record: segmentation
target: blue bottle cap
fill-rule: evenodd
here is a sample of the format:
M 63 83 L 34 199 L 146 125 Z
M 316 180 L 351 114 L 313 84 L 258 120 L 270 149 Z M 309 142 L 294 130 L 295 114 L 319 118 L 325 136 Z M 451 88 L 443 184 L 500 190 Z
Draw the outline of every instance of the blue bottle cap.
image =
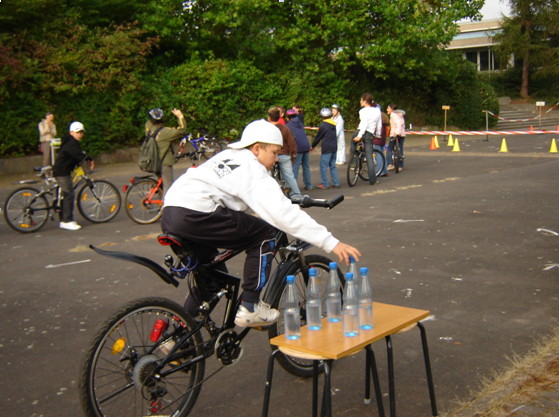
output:
M 295 276 L 293 275 L 288 275 L 287 278 L 287 282 L 294 282 L 295 278 Z
M 310 268 L 309 271 L 309 276 L 317 276 L 317 272 L 316 268 Z
M 350 263 L 354 263 L 356 262 L 354 257 L 352 256 L 350 256 L 349 259 Z
M 346 281 L 353 281 L 353 273 L 349 272 L 347 272 L 346 275 Z
M 360 272 L 363 276 L 364 275 L 368 274 L 368 268 L 366 267 L 362 267 L 360 268 Z
M 332 268 L 336 269 L 337 267 L 337 263 L 335 262 L 330 262 L 329 265 L 330 268 Z

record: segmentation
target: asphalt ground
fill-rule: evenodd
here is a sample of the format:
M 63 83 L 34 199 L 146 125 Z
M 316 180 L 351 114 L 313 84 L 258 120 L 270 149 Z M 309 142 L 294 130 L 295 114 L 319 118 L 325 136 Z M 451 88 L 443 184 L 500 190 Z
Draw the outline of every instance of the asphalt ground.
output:
M 509 364 L 507 357 L 526 354 L 540 337 L 550 333 L 557 326 L 559 286 L 559 237 L 558 194 L 559 154 L 549 154 L 552 135 L 507 136 L 508 153 L 499 153 L 502 138 L 459 137 L 460 152 L 453 152 L 439 136 L 440 150 L 429 150 L 430 137 L 407 137 L 405 145 L 406 160 L 403 172 L 380 179 L 381 184 L 373 187 L 360 180 L 354 188 L 347 187 L 345 166 L 340 168 L 341 190 L 309 190 L 311 197 L 325 198 L 344 193 L 346 200 L 333 210 L 309 209 L 309 213 L 332 231 L 336 237 L 359 248 L 363 255 L 359 265 L 369 267 L 375 301 L 430 310 L 431 316 L 425 321 L 439 410 L 448 413 L 480 387 L 481 378 L 490 378 Z M 28 235 L 19 234 L 0 221 L 0 416 L 81 416 L 76 388 L 81 359 L 98 326 L 124 303 L 140 297 L 160 295 L 182 303 L 186 287 L 172 288 L 141 266 L 100 257 L 86 247 L 90 244 L 141 255 L 162 262 L 169 249 L 159 246 L 154 237 L 160 232 L 159 223 L 143 226 L 133 223 L 122 210 L 111 223 L 95 225 L 82 220 L 76 210 L 76 219 L 84 227 L 78 232 L 61 231 L 56 222 L 49 222 L 40 232 Z M 266 333 L 255 331 L 246 336 L 242 360 L 206 381 L 191 416 L 260 416 L 269 348 Z M 431 415 L 418 330 L 394 336 L 397 415 L 413 417 Z M 332 381 L 334 415 L 349 416 L 376 415 L 376 404 L 363 404 L 364 352 L 335 362 Z M 270 416 L 310 415 L 311 380 L 299 379 L 276 367 Z M 120 188 L 138 171 L 134 163 L 99 167 L 93 178 L 108 178 Z M 385 343 L 374 344 L 384 394 L 388 391 Z M 34 176 L 0 176 L 0 199 L 2 203 L 17 186 L 11 183 Z M 318 184 L 318 154 L 311 156 L 314 185 Z M 219 368 L 214 358 L 206 362 L 206 376 Z M 242 268 L 242 259 L 236 259 L 228 267 L 238 274 Z M 187 167 L 185 162 L 175 168 L 179 172 Z

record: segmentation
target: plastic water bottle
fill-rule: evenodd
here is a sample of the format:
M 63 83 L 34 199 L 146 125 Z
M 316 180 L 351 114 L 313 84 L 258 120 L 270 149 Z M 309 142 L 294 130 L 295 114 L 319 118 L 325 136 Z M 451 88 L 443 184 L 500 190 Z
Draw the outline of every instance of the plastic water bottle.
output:
M 317 277 L 317 270 L 314 268 L 309 268 L 309 279 L 306 291 L 306 310 L 307 326 L 309 330 L 320 330 L 322 326 L 322 303 L 321 292 Z
M 333 262 L 329 263 L 330 270 L 329 275 L 327 283 L 327 318 L 329 322 L 339 322 L 341 319 L 341 310 L 342 298 L 340 290 L 341 287 L 337 271 L 337 263 Z
M 360 268 L 361 280 L 361 285 L 359 291 L 358 301 L 359 317 L 359 325 L 361 329 L 365 330 L 369 330 L 373 328 L 373 311 L 372 290 L 369 282 L 368 275 L 368 268 L 364 267 Z
M 357 336 L 359 332 L 358 309 L 357 300 L 353 278 L 353 274 L 348 272 L 346 275 L 346 283 L 343 296 L 343 331 L 345 336 L 350 337 Z
M 299 301 L 295 284 L 295 279 L 294 275 L 287 275 L 287 281 L 286 294 L 284 306 L 284 332 L 287 339 L 297 339 L 301 336 L 300 323 L 300 314 Z
M 357 297 L 359 293 L 360 283 L 360 277 L 355 258 L 352 256 L 349 257 L 350 263 L 347 272 L 353 274 L 354 279 L 354 283 L 356 294 Z

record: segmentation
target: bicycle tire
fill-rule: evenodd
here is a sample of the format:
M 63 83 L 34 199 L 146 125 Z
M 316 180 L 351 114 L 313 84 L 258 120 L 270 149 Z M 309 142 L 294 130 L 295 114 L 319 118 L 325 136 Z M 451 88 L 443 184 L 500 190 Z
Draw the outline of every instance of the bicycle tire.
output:
M 359 153 L 355 151 L 350 158 L 347 169 L 347 182 L 350 187 L 354 187 L 357 183 L 360 166 L 359 168 Z
M 86 182 L 79 190 L 77 196 L 77 208 L 83 218 L 93 223 L 104 223 L 110 221 L 117 215 L 120 210 L 121 204 L 121 196 L 119 190 L 111 182 L 104 180 L 92 180 L 93 188 Z
M 284 333 L 284 320 L 283 309 L 287 275 L 295 275 L 295 282 L 300 302 L 301 320 L 301 325 L 306 324 L 306 312 L 305 308 L 306 292 L 306 282 L 301 271 L 301 263 L 298 259 L 286 272 L 277 278 L 281 284 L 277 288 L 276 292 L 270 297 L 272 298 L 271 307 L 280 310 L 280 315 L 278 321 L 268 329 L 268 335 L 270 339 Z M 281 354 L 277 356 L 278 363 L 288 372 L 293 375 L 301 377 L 309 377 L 313 375 L 313 367 L 312 360 L 308 360 L 291 357 L 287 355 Z M 317 269 L 317 275 L 322 290 L 323 308 L 323 317 L 326 313 L 326 287 L 329 270 L 330 259 L 321 255 L 309 255 L 305 257 L 308 266 Z M 342 273 L 338 267 L 338 276 L 343 287 L 345 280 Z M 321 364 L 320 372 L 324 366 Z M 271 347 L 275 350 L 278 347 Z
M 44 195 L 37 197 L 40 191 L 31 187 L 23 187 L 12 192 L 5 202 L 3 215 L 6 222 L 10 228 L 21 233 L 30 233 L 35 232 L 42 228 L 47 221 L 49 216 L 50 207 L 47 199 Z
M 209 159 L 215 155 L 223 150 L 222 143 L 215 140 L 208 140 L 205 145 L 205 149 L 201 151 L 202 156 L 205 160 Z
M 184 356 L 168 363 L 157 376 L 153 376 L 154 369 L 166 355 L 158 346 L 175 332 L 180 333 L 191 330 L 196 326 L 194 321 L 179 304 L 164 298 L 152 297 L 137 300 L 127 304 L 101 325 L 85 355 L 81 367 L 78 386 L 81 405 L 86 417 L 135 417 L 162 413 L 179 417 L 187 416 L 194 405 L 201 390 L 205 367 L 205 360 L 201 360 L 188 367 L 165 376 L 161 374 L 179 365 L 183 361 L 203 354 L 203 339 L 200 331 L 196 332 L 188 341 L 189 346 L 180 351 Z M 155 343 L 149 338 L 158 318 L 169 323 Z
M 381 174 L 384 168 L 386 163 L 386 159 L 384 153 L 378 149 L 374 149 L 373 157 L 375 157 L 375 163 L 377 160 L 377 155 L 376 157 L 377 154 L 379 159 L 380 158 L 382 163 L 380 164 L 376 164 L 376 175 L 378 178 Z
M 367 163 L 366 156 L 364 152 L 362 152 L 361 154 L 360 152 L 359 169 L 358 174 L 361 179 L 368 182 L 369 180 L 368 168 Z
M 162 203 L 147 203 L 146 200 L 152 188 L 156 187 L 158 182 L 152 178 L 143 178 L 133 183 L 128 189 L 125 195 L 125 199 L 124 203 L 126 214 L 135 222 L 141 224 L 149 224 L 153 223 L 159 219 L 162 213 Z M 160 187 L 153 195 L 153 199 L 163 202 L 163 193 Z
M 398 143 L 397 142 L 394 144 L 393 153 L 393 162 L 396 175 L 398 172 L 399 174 L 400 166 L 399 166 L 401 159 L 400 152 Z

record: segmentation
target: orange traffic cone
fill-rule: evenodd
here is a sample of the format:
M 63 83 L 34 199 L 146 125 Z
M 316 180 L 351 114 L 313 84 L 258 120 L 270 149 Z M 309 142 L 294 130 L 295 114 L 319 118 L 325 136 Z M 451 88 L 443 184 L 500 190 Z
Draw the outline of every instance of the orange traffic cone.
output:
M 452 135 L 450 135 L 449 138 L 447 146 L 452 147 L 450 146 L 454 146 Z
M 551 145 L 551 147 L 549 153 L 558 153 L 558 151 L 555 138 L 553 138 Z M 559 126 L 558 127 L 559 129 Z
M 456 139 L 455 138 L 453 147 L 452 152 L 460 152 L 460 148 L 459 146 L 458 139 Z
M 503 138 L 501 148 L 499 152 L 508 152 L 508 148 L 507 147 L 505 138 Z
M 437 149 L 440 147 L 439 145 L 437 136 L 435 136 L 434 139 L 435 141 L 435 145 Z
M 556 130 L 558 134 L 559 132 L 559 125 L 557 125 L 557 130 Z
M 436 150 L 437 148 L 435 141 L 435 137 L 432 137 L 432 138 L 429 150 Z
M 530 132 L 533 132 L 533 126 L 530 126 Z

